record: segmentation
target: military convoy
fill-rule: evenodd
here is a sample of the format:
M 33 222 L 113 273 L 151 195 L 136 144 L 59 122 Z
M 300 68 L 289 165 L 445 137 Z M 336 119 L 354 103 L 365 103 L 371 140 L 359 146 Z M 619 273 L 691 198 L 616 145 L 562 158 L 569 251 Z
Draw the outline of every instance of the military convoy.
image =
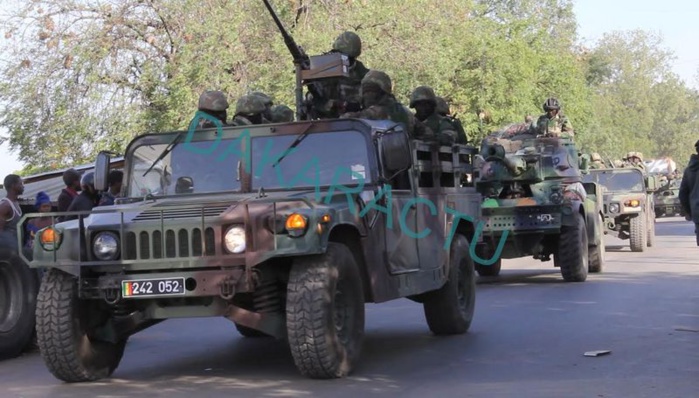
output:
M 569 138 L 535 136 L 530 133 L 526 124 L 511 126 L 486 138 L 483 142 L 477 163 L 478 169 L 477 189 L 484 199 L 482 213 L 483 232 L 487 254 L 498 253 L 497 259 L 486 259 L 488 255 L 477 257 L 476 269 L 479 274 L 485 276 L 496 276 L 501 270 L 501 259 L 531 256 L 542 261 L 550 261 L 553 254 L 554 266 L 559 267 L 565 281 L 576 282 L 585 281 L 589 272 L 601 272 L 604 260 L 604 250 L 600 196 L 598 184 L 582 182 L 575 145 Z

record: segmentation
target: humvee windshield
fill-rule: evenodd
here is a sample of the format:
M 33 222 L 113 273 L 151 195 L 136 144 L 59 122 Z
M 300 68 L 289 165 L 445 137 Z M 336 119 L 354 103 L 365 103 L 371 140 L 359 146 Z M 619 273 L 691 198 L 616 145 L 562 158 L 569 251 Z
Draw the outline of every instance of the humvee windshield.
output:
M 251 143 L 252 189 L 278 189 L 339 185 L 347 186 L 360 183 L 368 183 L 371 179 L 368 147 L 369 143 L 361 133 L 354 131 L 309 134 L 274 167 L 275 163 L 296 139 L 298 135 L 283 135 L 252 137 Z M 147 195 L 176 195 L 194 193 L 209 193 L 238 191 L 242 188 L 238 176 L 238 163 L 241 162 L 240 172 L 245 166 L 242 145 L 244 141 L 238 138 L 221 139 L 217 145 L 215 141 L 192 141 L 180 143 L 144 176 L 146 171 L 167 146 L 167 144 L 145 145 L 136 148 L 133 153 L 132 171 L 129 183 L 129 197 L 141 197 Z
M 607 191 L 614 192 L 644 192 L 644 182 L 642 174 L 633 170 L 617 172 L 605 171 L 599 172 L 591 171 L 589 175 L 585 180 L 591 180 L 603 186 Z

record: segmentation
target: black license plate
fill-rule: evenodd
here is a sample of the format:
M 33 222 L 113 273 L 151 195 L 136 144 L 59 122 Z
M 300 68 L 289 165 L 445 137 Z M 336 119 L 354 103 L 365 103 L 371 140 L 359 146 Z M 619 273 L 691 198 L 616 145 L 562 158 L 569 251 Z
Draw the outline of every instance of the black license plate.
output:
M 133 280 L 128 280 L 122 281 L 122 296 L 125 298 L 144 297 L 167 296 L 176 296 L 185 294 L 184 278 L 161 278 L 159 279 Z

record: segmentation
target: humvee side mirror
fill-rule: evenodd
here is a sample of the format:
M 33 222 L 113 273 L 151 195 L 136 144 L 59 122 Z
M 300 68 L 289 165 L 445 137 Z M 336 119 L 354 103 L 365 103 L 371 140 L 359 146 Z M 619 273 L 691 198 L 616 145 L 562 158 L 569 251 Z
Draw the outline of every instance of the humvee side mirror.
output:
M 97 156 L 95 164 L 94 175 L 94 185 L 96 190 L 100 191 L 104 191 L 108 189 L 107 183 L 109 171 L 110 161 L 110 153 L 105 151 L 101 151 Z
M 395 173 L 410 168 L 412 161 L 412 152 L 407 134 L 403 132 L 398 133 L 390 133 L 382 136 L 379 142 L 380 148 L 380 152 L 385 170 L 388 173 Z

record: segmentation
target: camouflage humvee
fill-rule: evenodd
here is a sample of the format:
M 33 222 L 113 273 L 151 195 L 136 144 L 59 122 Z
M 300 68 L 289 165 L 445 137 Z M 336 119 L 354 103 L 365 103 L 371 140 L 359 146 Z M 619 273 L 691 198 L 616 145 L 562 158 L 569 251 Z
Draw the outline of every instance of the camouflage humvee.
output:
M 588 272 L 601 272 L 604 260 L 604 251 L 600 191 L 596 184 L 582 184 L 577 151 L 570 138 L 550 137 L 537 137 L 529 133 L 526 125 L 517 124 L 511 126 L 484 139 L 481 147 L 479 172 L 476 182 L 477 189 L 483 195 L 482 216 L 484 225 L 484 239 L 489 243 L 486 252 L 502 251 L 501 258 L 518 258 L 530 255 L 542 261 L 548 261 L 554 255 L 554 266 L 559 267 L 565 281 L 586 281 Z M 497 275 L 502 267 L 499 260 L 491 264 L 476 259 L 476 269 L 480 275 Z
M 671 217 L 676 215 L 683 216 L 685 215 L 679 200 L 679 190 L 681 179 L 676 179 L 670 181 L 665 185 L 654 193 L 655 211 L 656 218 L 665 217 Z
M 604 195 L 605 232 L 624 240 L 629 239 L 631 250 L 635 252 L 644 252 L 645 248 L 653 245 L 655 234 L 655 217 L 652 193 L 655 189 L 654 178 L 645 176 L 641 170 L 635 167 L 625 168 L 603 169 L 591 170 L 585 178 L 586 181 L 596 183 L 603 187 Z
M 423 304 L 428 327 L 437 335 L 466 333 L 473 317 L 475 300 L 475 271 L 468 247 L 476 244 L 474 220 L 480 213 L 480 196 L 473 186 L 461 186 L 471 172 L 471 159 L 478 149 L 461 145 L 437 150 L 420 141 L 410 141 L 399 123 L 344 119 L 148 134 L 135 138 L 125 150 L 123 195 L 115 205 L 97 208 L 91 213 L 69 213 L 80 217 L 39 231 L 31 267 L 48 267 L 38 296 L 37 323 L 38 340 L 46 365 L 55 377 L 70 383 L 108 378 L 118 366 L 130 335 L 168 318 L 224 317 L 234 322 L 243 336 L 270 336 L 288 340 L 294 361 L 302 374 L 315 378 L 343 377 L 352 371 L 359 359 L 364 331 L 364 305 L 406 297 Z M 101 152 L 96 165 L 96 187 L 104 190 L 109 154 Z

